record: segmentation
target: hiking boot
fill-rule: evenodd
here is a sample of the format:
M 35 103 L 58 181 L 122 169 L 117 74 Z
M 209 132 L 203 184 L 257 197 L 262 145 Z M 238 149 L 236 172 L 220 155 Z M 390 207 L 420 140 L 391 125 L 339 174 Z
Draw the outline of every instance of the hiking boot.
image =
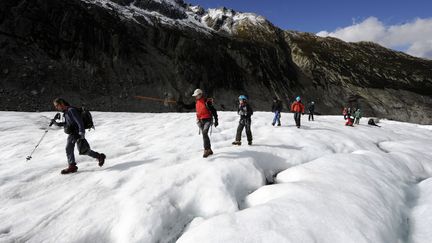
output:
M 74 164 L 70 164 L 68 168 L 61 170 L 61 174 L 65 175 L 66 174 L 76 173 L 78 169 L 78 167 Z
M 101 168 L 103 166 L 106 158 L 106 155 L 102 153 L 102 155 L 101 153 L 98 159 L 98 164 Z
M 252 145 L 252 141 L 248 141 L 248 145 Z
M 277 126 L 281 126 L 280 122 Z
M 231 144 L 233 145 L 237 145 L 240 146 L 241 145 L 241 141 L 235 141 Z
M 272 126 L 275 126 L 275 123 L 272 123 Z
M 210 149 L 206 150 L 204 150 L 203 158 L 206 158 L 213 154 L 213 151 Z

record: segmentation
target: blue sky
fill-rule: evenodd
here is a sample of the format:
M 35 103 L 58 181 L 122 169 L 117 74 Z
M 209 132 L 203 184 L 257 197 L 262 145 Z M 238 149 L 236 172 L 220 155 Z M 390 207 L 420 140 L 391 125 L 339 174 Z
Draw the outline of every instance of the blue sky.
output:
M 345 0 L 299 1 L 279 0 L 185 0 L 193 4 L 198 4 L 206 8 L 214 8 L 223 6 L 244 12 L 253 12 L 262 15 L 281 28 L 309 32 L 318 32 L 322 30 L 331 30 L 352 24 L 354 18 L 358 23 L 370 16 L 378 17 L 384 24 L 390 25 L 399 24 L 418 18 L 425 18 L 432 17 L 432 0 L 418 0 L 408 1 L 396 0 L 392 1 L 386 0 L 382 1 L 378 0 L 357 0 L 355 1 Z

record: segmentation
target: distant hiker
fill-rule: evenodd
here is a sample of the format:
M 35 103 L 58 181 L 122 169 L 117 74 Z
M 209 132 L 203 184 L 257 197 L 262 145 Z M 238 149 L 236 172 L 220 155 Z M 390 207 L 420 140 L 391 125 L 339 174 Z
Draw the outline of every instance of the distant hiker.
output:
M 368 125 L 380 127 L 380 126 L 375 123 L 374 119 L 371 118 L 370 120 L 369 118 Z
M 357 109 L 354 114 L 355 122 L 353 123 L 357 124 L 360 124 L 360 119 L 362 118 L 362 114 L 360 109 Z
M 349 115 L 348 117 L 347 115 L 347 119 L 346 117 L 347 123 L 346 121 L 345 126 L 353 126 L 354 122 L 354 119 Z
M 61 174 L 68 174 L 77 172 L 78 168 L 76 164 L 74 153 L 75 144 L 78 143 L 78 148 L 81 154 L 87 155 L 98 160 L 98 164 L 101 168 L 104 164 L 106 156 L 102 153 L 98 153 L 90 149 L 90 147 L 85 139 L 85 125 L 82 118 L 81 113 L 78 108 L 73 107 L 67 102 L 61 98 L 57 98 L 52 102 L 56 110 L 63 112 L 64 122 L 59 123 L 54 120 L 52 121 L 55 125 L 63 127 L 66 134 L 68 134 L 67 140 L 66 151 L 69 167 L 61 171 Z
M 348 112 L 348 108 L 344 107 L 342 113 L 343 114 L 345 121 L 347 118 Z
M 277 126 L 281 126 L 281 122 L 280 122 L 282 107 L 282 102 L 276 97 L 274 97 L 273 99 L 272 110 L 273 114 L 274 112 L 274 118 L 272 124 L 274 127 L 277 122 Z
M 301 101 L 301 97 L 299 95 L 296 99 L 296 100 L 291 106 L 291 112 L 294 112 L 294 119 L 296 123 L 297 128 L 300 128 L 301 124 L 301 115 L 303 115 L 305 111 L 305 108 Z
M 308 121 L 312 121 L 310 120 L 314 121 L 315 106 L 315 102 L 313 101 L 309 104 L 308 108 L 309 114 Z
M 351 108 L 344 108 L 343 110 L 344 120 L 346 120 L 345 126 L 353 126 L 354 122 L 354 119 L 351 114 Z
M 247 100 L 248 100 L 246 96 L 244 95 L 240 95 L 239 98 L 239 103 L 238 114 L 240 115 L 240 119 L 236 135 L 236 140 L 231 144 L 236 145 L 241 145 L 241 138 L 243 129 L 246 128 L 246 132 L 248 143 L 248 145 L 252 145 L 252 140 L 253 140 L 252 136 L 251 127 L 251 116 L 253 115 L 253 111 L 251 107 L 248 103 Z
M 213 100 L 209 98 L 204 97 L 202 89 L 196 89 L 192 95 L 197 100 L 193 103 L 189 104 L 185 104 L 179 101 L 178 104 L 186 109 L 196 109 L 197 124 L 202 134 L 203 138 L 204 151 L 203 155 L 204 159 L 213 154 L 213 152 L 211 148 L 211 144 L 210 139 L 208 135 L 210 129 L 213 124 L 216 128 L 218 125 L 218 115 L 216 110 L 213 105 Z

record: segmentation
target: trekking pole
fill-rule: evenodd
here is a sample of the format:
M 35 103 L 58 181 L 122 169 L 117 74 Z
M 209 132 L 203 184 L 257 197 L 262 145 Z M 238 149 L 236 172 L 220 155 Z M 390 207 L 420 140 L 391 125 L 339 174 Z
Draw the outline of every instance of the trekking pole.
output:
M 49 131 L 50 127 L 54 124 L 54 120 L 60 118 L 60 113 L 57 113 L 56 115 L 49 125 L 49 127 L 45 130 L 43 135 L 39 141 L 34 148 L 30 155 L 26 157 L 26 160 L 27 162 L 31 160 L 32 158 L 33 153 L 34 153 L 45 137 L 46 135 Z
M 29 156 L 26 157 L 26 161 L 30 161 L 32 158 L 32 156 L 35 151 L 42 141 L 48 132 L 49 131 L 49 127 L 47 130 L 46 129 L 43 135 L 39 141 L 36 145 L 35 147 Z

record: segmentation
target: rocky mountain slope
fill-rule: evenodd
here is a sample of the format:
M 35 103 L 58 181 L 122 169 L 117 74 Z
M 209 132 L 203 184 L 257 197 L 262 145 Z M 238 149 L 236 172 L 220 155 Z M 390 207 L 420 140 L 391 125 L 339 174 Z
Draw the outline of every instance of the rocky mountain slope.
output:
M 86 104 L 94 110 L 113 111 L 175 111 L 177 107 L 167 107 L 160 103 L 136 100 L 135 95 L 188 100 L 193 89 L 200 86 L 216 99 L 217 106 L 221 109 L 235 109 L 236 97 L 241 93 L 249 95 L 256 109 L 267 110 L 271 104 L 271 97 L 277 96 L 285 101 L 286 105 L 297 95 L 302 95 L 305 101 L 316 100 L 319 112 L 327 114 L 339 114 L 343 105 L 349 105 L 362 107 L 367 115 L 423 123 L 432 123 L 432 62 L 389 50 L 372 43 L 347 43 L 331 38 L 321 38 L 311 34 L 281 30 L 262 17 L 254 14 L 237 12 L 226 8 L 206 10 L 198 6 L 192 6 L 179 0 L 4 0 L 0 4 L 0 110 L 49 110 L 53 97 L 62 96 L 77 104 Z

